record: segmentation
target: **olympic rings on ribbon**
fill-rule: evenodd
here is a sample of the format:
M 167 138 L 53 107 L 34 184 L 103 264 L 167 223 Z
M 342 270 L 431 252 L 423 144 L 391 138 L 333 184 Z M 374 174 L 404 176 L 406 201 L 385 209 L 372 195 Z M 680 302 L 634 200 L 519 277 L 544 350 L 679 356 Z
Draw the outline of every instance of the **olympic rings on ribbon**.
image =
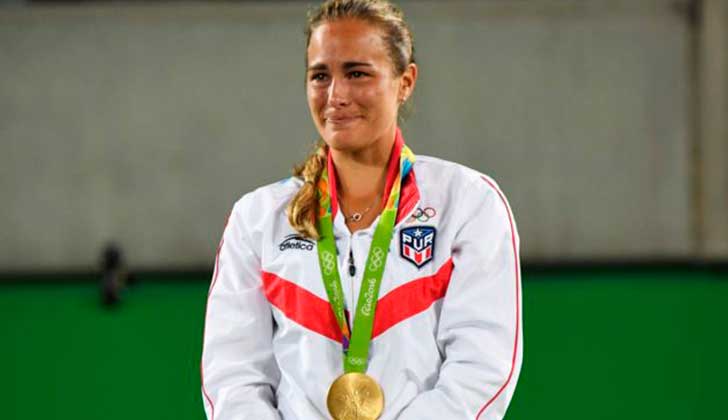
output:
M 418 207 L 412 215 L 411 218 L 420 222 L 426 222 L 435 217 L 437 213 L 433 207 L 427 207 L 423 209 Z
M 329 275 L 334 271 L 336 262 L 335 260 L 335 256 L 331 253 L 327 251 L 322 252 L 323 268 L 326 275 Z
M 382 265 L 384 263 L 383 259 L 384 255 L 384 250 L 378 247 L 374 247 L 372 251 L 369 270 L 374 271 L 378 270 Z

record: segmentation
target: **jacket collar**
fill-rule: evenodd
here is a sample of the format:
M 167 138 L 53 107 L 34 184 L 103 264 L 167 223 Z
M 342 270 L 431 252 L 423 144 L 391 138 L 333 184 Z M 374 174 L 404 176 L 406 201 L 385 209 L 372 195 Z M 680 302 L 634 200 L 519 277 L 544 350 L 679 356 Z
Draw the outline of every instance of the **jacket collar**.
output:
M 412 168 L 403 181 L 400 194 L 400 201 L 395 224 L 397 224 L 413 210 L 419 200 L 420 196 L 416 183 L 414 168 Z M 401 150 L 405 143 L 400 128 L 397 127 L 393 146 L 388 165 L 387 174 L 382 202 L 386 202 L 399 170 L 399 163 Z M 331 153 L 329 150 L 327 157 L 327 167 L 329 182 L 329 189 L 331 200 L 331 204 L 332 218 L 334 218 L 338 210 L 338 198 L 336 186 L 336 172 Z

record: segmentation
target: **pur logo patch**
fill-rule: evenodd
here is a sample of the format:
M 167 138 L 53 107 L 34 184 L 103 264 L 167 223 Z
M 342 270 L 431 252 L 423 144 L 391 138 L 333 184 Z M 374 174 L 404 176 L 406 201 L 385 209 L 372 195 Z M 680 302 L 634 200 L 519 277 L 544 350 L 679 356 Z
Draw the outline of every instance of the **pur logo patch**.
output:
M 290 234 L 285 237 L 283 241 L 279 245 L 279 250 L 282 252 L 288 250 L 301 250 L 310 251 L 314 249 L 315 244 L 313 241 L 303 237 L 297 234 Z
M 411 262 L 419 269 L 433 259 L 434 254 L 436 231 L 435 227 L 425 226 L 415 226 L 402 229 L 400 232 L 400 253 L 403 258 Z

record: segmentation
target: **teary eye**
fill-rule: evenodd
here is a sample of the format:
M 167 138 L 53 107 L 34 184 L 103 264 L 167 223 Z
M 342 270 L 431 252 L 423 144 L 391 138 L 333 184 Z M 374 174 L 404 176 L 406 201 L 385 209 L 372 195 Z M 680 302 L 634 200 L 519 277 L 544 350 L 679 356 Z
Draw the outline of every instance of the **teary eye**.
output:
M 320 73 L 313 73 L 310 78 L 311 81 L 322 81 L 326 80 L 327 75 L 324 73 L 318 72 Z

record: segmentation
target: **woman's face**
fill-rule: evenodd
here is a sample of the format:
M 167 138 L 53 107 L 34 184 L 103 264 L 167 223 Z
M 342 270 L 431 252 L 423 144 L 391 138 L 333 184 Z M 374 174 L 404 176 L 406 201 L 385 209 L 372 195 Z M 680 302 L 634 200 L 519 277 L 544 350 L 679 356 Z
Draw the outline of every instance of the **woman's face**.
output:
M 396 76 L 381 29 L 365 21 L 353 19 L 345 19 L 321 24 L 313 31 L 307 52 L 307 98 L 312 118 L 323 140 L 331 147 L 338 150 L 354 151 L 363 149 L 379 141 L 386 141 L 386 136 L 393 135 L 396 124 L 398 107 L 402 99 L 410 94 L 416 78 L 416 66 L 412 63 L 402 76 Z

